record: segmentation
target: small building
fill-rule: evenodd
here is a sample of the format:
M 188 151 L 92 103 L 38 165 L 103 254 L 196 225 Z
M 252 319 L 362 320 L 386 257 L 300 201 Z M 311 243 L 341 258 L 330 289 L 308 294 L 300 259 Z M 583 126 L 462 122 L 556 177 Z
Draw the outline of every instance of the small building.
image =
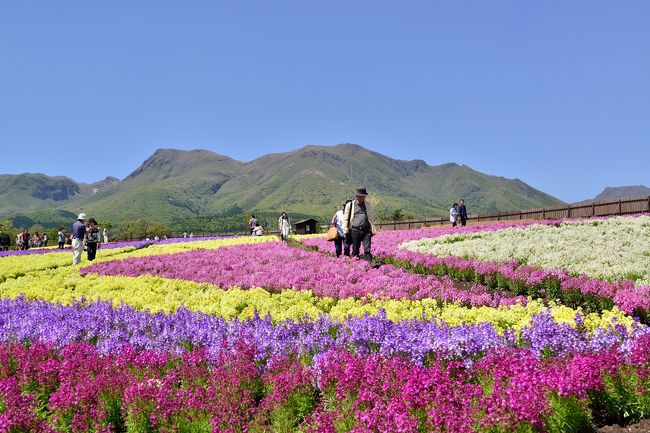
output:
M 295 234 L 311 234 L 319 232 L 319 222 L 313 218 L 309 218 L 295 223 Z

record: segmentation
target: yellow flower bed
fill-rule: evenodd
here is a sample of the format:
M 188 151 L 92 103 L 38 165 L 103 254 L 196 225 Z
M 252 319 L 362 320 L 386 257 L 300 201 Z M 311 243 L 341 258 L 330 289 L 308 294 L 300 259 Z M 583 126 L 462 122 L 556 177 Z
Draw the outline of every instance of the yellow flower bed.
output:
M 8 256 L 0 258 L 0 282 L 10 278 L 15 278 L 23 276 L 31 272 L 47 269 L 55 269 L 68 266 L 72 267 L 72 250 L 61 253 L 24 255 L 20 256 Z M 102 261 L 120 256 L 126 252 L 135 251 L 135 247 L 124 247 L 126 248 L 106 249 L 99 249 L 97 253 L 97 261 Z M 84 254 L 82 260 L 82 264 L 89 264 Z
M 547 308 L 539 301 L 529 301 L 527 306 L 517 305 L 509 307 L 463 307 L 459 305 L 440 303 L 434 299 L 412 300 L 379 300 L 371 298 L 338 300 L 313 295 L 310 291 L 285 290 L 280 293 L 272 293 L 260 288 L 245 290 L 236 288 L 224 290 L 214 285 L 149 276 L 125 277 L 91 275 L 80 277 L 79 266 L 71 266 L 71 253 L 11 256 L 0 259 L 0 296 L 13 298 L 24 295 L 28 298 L 68 304 L 76 300 L 111 300 L 114 305 L 125 303 L 142 310 L 172 312 L 183 306 L 189 309 L 230 319 L 245 319 L 253 317 L 256 312 L 261 316 L 271 315 L 274 320 L 314 318 L 321 314 L 329 314 L 340 320 L 350 316 L 377 315 L 382 308 L 390 320 L 397 321 L 412 319 L 439 319 L 453 326 L 491 322 L 499 331 L 507 328 L 519 330 L 530 323 L 531 317 Z M 125 258 L 166 254 L 199 249 L 215 249 L 223 246 L 278 241 L 274 236 L 246 237 L 156 245 L 137 250 L 132 247 L 100 250 L 96 261 L 107 261 Z M 590 330 L 611 326 L 613 317 L 620 324 L 631 326 L 634 320 L 616 309 L 600 314 L 589 314 L 584 317 L 585 326 Z M 552 315 L 559 321 L 575 325 L 574 319 L 577 311 L 565 306 L 551 306 Z M 313 237 L 323 235 L 307 235 Z
M 43 270 L 29 274 L 17 279 L 10 279 L 0 284 L 0 296 L 14 298 L 23 294 L 28 298 L 66 304 L 83 298 L 89 301 L 99 299 L 112 301 L 114 305 L 125 303 L 137 308 L 154 312 L 173 312 L 182 305 L 189 309 L 230 319 L 245 319 L 253 317 L 256 311 L 260 316 L 271 315 L 274 321 L 288 319 L 315 318 L 320 314 L 329 314 L 341 320 L 349 316 L 377 315 L 380 309 L 384 309 L 389 319 L 395 321 L 410 319 L 439 319 L 453 326 L 490 322 L 498 329 L 513 328 L 518 330 L 530 323 L 531 317 L 547 308 L 539 301 L 530 301 L 527 306 L 517 305 L 509 307 L 464 307 L 454 304 L 446 304 L 430 299 L 416 301 L 408 300 L 346 299 L 338 300 L 315 296 L 309 291 L 286 290 L 279 293 L 272 293 L 260 288 L 245 290 L 236 288 L 225 290 L 213 285 L 150 276 L 124 277 L 89 275 L 81 278 L 76 267 Z M 631 326 L 634 320 L 616 309 L 601 315 L 593 313 L 585 316 L 584 321 L 588 329 L 611 326 L 613 316 L 621 324 Z M 553 306 L 550 311 L 557 320 L 575 325 L 574 318 L 577 311 L 565 306 Z

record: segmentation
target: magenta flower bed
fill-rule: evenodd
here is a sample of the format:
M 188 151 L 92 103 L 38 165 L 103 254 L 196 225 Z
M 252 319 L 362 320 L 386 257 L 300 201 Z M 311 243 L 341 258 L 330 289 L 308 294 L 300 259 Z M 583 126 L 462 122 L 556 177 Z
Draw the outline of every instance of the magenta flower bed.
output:
M 409 241 L 446 235 L 454 233 L 471 233 L 500 230 L 511 227 L 524 227 L 534 224 L 560 224 L 563 220 L 548 221 L 517 223 L 504 223 L 456 228 L 444 228 L 381 232 L 373 238 L 373 254 L 386 262 L 396 264 L 401 267 L 423 270 L 430 270 L 434 273 L 471 280 L 494 287 L 498 285 L 503 288 L 515 288 L 515 291 L 534 293 L 554 299 L 563 293 L 578 292 L 582 298 L 589 296 L 596 298 L 595 303 L 606 305 L 602 300 L 610 300 L 622 310 L 629 314 L 636 314 L 646 319 L 650 308 L 650 286 L 635 286 L 633 280 L 622 280 L 611 282 L 592 278 L 582 275 L 576 277 L 561 269 L 545 269 L 519 264 L 515 261 L 500 263 L 453 257 L 443 257 L 411 251 L 399 248 L 401 244 Z M 303 239 L 304 244 L 316 247 L 322 251 L 329 252 L 334 249 L 331 243 L 322 238 Z M 563 292 L 550 291 L 555 287 Z
M 316 295 L 337 298 L 357 297 L 362 298 L 371 295 L 379 298 L 408 299 L 435 298 L 443 301 L 456 301 L 468 305 L 508 305 L 518 302 L 525 302 L 525 298 L 513 296 L 507 293 L 491 293 L 482 285 L 471 285 L 466 289 L 458 289 L 452 280 L 431 275 L 417 275 L 389 265 L 374 270 L 367 262 L 354 259 L 337 259 L 315 252 L 293 248 L 281 243 L 263 243 L 265 244 L 231 246 L 209 251 L 195 251 L 99 263 L 81 269 L 81 275 L 90 274 L 131 276 L 150 275 L 214 284 L 223 288 L 238 287 L 247 288 L 260 287 L 273 291 L 280 291 L 285 289 L 312 290 Z
M 398 357 L 366 356 L 335 349 L 318 356 L 313 363 L 305 363 L 293 354 L 276 356 L 261 364 L 254 358 L 255 348 L 244 344 L 210 355 L 201 348 L 179 356 L 168 352 L 138 351 L 127 345 L 119 352 L 103 357 L 91 343 L 73 343 L 60 351 L 36 342 L 28 347 L 12 344 L 0 346 L 0 430 L 6 432 L 116 432 L 159 432 L 172 431 L 195 432 L 293 431 L 328 432 L 342 431 L 415 433 L 420 432 L 548 431 L 561 432 L 566 424 L 579 422 L 580 431 L 589 430 L 592 407 L 608 419 L 639 419 L 644 408 L 633 405 L 650 397 L 650 335 L 635 341 L 629 356 L 615 350 L 581 353 L 571 357 L 540 359 L 528 351 L 519 349 L 495 350 L 469 367 L 457 361 L 434 361 L 428 366 L 416 365 Z M 617 393 L 627 396 L 609 408 L 598 403 L 612 398 Z M 564 406 L 572 408 L 572 413 L 556 409 Z

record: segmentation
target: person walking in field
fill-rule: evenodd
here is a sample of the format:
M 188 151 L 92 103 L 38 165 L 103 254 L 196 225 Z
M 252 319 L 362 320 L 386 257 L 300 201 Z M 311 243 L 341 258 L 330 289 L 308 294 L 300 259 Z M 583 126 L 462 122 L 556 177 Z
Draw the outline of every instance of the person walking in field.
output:
M 21 235 L 21 250 L 28 250 L 30 247 L 30 234 L 28 230 L 24 229 Z
M 258 220 L 253 213 L 250 218 L 248 224 L 250 231 L 251 234 L 253 234 L 253 232 L 257 226 L 258 224 Z
M 72 228 L 72 235 L 71 233 L 72 240 L 73 260 L 72 262 L 74 266 L 80 263 L 84 245 L 84 240 L 86 232 L 86 227 L 84 223 L 87 217 L 85 213 L 80 213 Z
M 42 240 L 42 245 L 43 247 L 47 247 L 49 239 L 47 233 L 43 233 Z
M 65 245 L 66 239 L 66 237 L 65 228 L 61 226 L 57 233 L 58 243 L 58 249 L 63 249 Z
M 466 226 L 467 218 L 467 213 L 464 199 L 460 199 L 458 209 L 458 215 L 460 218 L 461 226 Z
M 282 212 L 280 218 L 279 216 L 278 225 L 278 229 L 280 233 L 281 239 L 282 241 L 287 242 L 290 231 L 291 225 L 288 215 L 287 216 L 286 212 Z
M 105 227 L 102 232 L 102 235 L 104 244 L 108 244 L 108 238 L 109 236 L 108 231 Z
M 459 218 L 457 209 L 458 207 L 458 203 L 453 203 L 452 208 L 451 206 L 449 214 L 450 216 L 450 221 L 452 225 L 452 227 L 456 227 Z
M 359 257 L 361 243 L 364 247 L 364 259 L 370 262 L 372 261 L 371 246 L 371 238 L 376 232 L 373 222 L 374 218 L 373 212 L 371 206 L 365 199 L 368 194 L 366 188 L 357 188 L 356 193 L 356 199 L 346 205 L 344 213 L 344 222 L 343 231 L 344 237 L 351 236 L 352 256 Z
M 336 257 L 340 257 L 342 253 L 346 256 L 350 256 L 350 248 L 351 244 L 344 235 L 343 227 L 344 223 L 344 213 L 346 205 L 351 202 L 351 200 L 347 200 L 342 204 L 342 208 L 337 211 L 333 216 L 330 225 L 336 227 L 338 235 L 334 242 Z
M 87 250 L 87 257 L 89 261 L 93 261 L 95 259 L 98 246 L 100 242 L 100 236 L 96 221 L 93 217 L 88 220 L 88 226 L 85 235 L 85 242 Z

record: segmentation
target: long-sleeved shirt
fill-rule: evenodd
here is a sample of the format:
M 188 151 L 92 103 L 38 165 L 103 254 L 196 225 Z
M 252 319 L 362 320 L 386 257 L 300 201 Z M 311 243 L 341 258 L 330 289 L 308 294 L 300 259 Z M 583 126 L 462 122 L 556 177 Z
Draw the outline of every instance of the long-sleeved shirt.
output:
M 343 231 L 345 237 L 349 233 L 353 226 L 356 227 L 355 224 L 360 220 L 355 221 L 355 215 L 359 207 L 359 203 L 355 200 L 347 204 L 344 211 L 344 218 Z M 374 219 L 372 208 L 368 202 L 364 202 L 365 212 L 363 217 L 369 225 L 368 229 L 370 230 L 372 234 L 376 234 L 376 229 L 373 223 Z
M 458 206 L 458 213 L 462 219 L 467 219 L 467 215 L 466 208 L 464 204 L 462 204 Z
M 335 214 L 332 219 L 331 224 L 336 226 L 339 237 L 344 237 L 343 228 L 344 214 L 343 210 L 338 210 Z
M 454 207 L 453 206 L 450 210 L 450 222 L 452 222 L 452 223 L 456 221 L 456 218 L 458 214 L 457 209 Z
M 86 231 L 86 227 L 82 221 L 78 220 L 73 224 L 72 231 L 72 238 L 74 239 L 78 239 L 83 240 L 85 236 Z

